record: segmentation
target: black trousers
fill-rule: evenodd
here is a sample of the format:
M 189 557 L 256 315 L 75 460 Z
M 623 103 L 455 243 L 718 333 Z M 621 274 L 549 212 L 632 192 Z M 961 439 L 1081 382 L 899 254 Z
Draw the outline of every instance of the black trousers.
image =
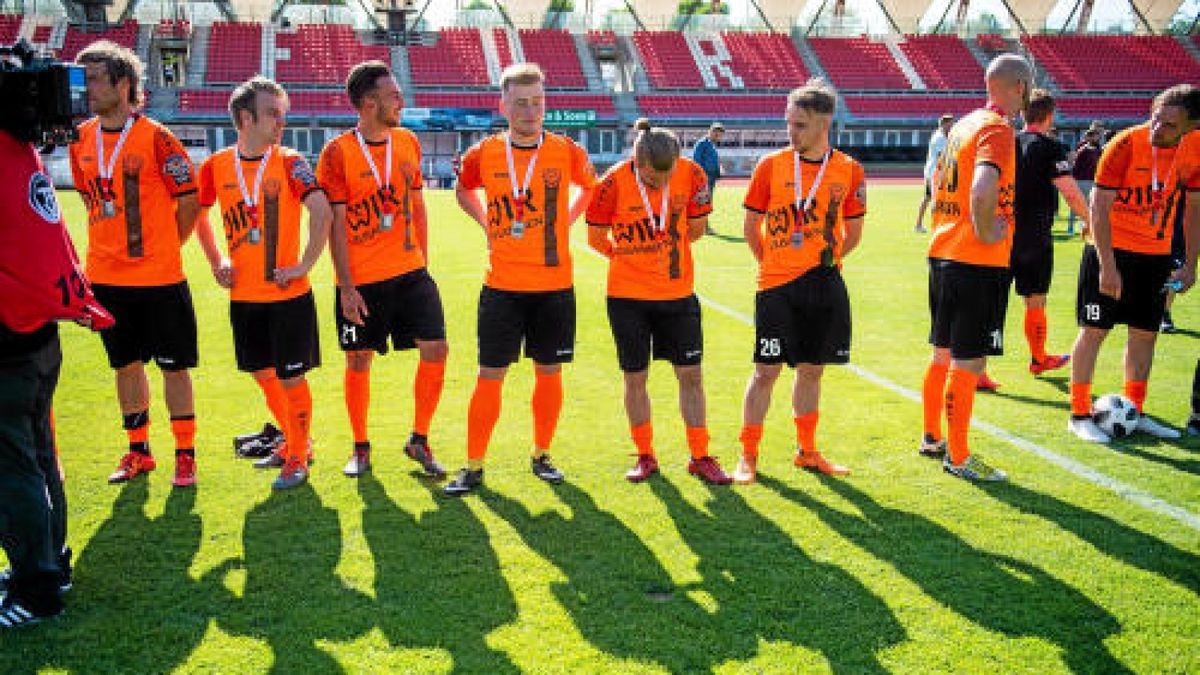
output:
M 0 542 L 10 562 L 13 575 L 9 585 L 9 593 L 36 614 L 53 613 L 60 607 L 58 588 L 60 573 L 58 559 L 66 536 L 66 501 L 57 465 L 50 421 L 52 399 L 58 380 L 62 356 L 56 330 L 50 339 L 32 351 L 0 358 L 0 496 Z

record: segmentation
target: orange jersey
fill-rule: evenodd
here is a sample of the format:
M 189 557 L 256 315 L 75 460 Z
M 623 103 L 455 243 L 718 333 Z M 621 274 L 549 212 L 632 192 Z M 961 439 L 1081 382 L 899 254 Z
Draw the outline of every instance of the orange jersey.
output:
M 1151 148 L 1149 124 L 1145 123 L 1117 133 L 1103 149 L 1095 177 L 1095 187 L 1116 191 L 1115 199 L 1109 213 L 1112 248 L 1131 252 L 1164 255 L 1170 253 L 1173 228 L 1165 212 L 1168 181 L 1177 148 Z M 1158 180 L 1158 191 L 1153 188 L 1155 172 Z
M 347 131 L 330 141 L 322 151 L 317 167 L 317 177 L 333 205 L 346 205 L 345 230 L 351 277 L 357 286 L 396 277 L 426 265 L 412 219 L 412 204 L 414 193 L 422 188 L 423 180 L 420 168 L 421 152 L 417 136 L 407 129 L 391 129 L 392 151 L 391 182 L 383 187 L 379 183 L 386 180 L 386 142 L 366 143 L 375 167 L 379 173 L 379 182 L 365 157 L 354 130 Z M 393 215 L 389 229 L 380 228 L 384 214 Z
M 666 225 L 658 232 L 639 192 L 633 162 L 628 159 L 611 167 L 601 180 L 586 215 L 588 226 L 609 228 L 613 246 L 608 275 L 607 296 L 640 300 L 674 300 L 692 295 L 694 288 L 694 263 L 688 231 L 687 219 L 706 217 L 713 210 L 705 171 L 692 160 L 680 157 L 668 185 Z M 655 214 L 662 207 L 663 190 L 646 188 L 647 200 Z
M 199 173 L 200 204 L 205 210 L 215 203 L 219 205 L 229 254 L 236 275 L 231 294 L 232 301 L 273 302 L 290 299 L 304 294 L 311 287 L 307 278 L 293 279 L 283 290 L 274 283 L 274 270 L 296 265 L 300 258 L 302 202 L 312 191 L 320 188 L 312 169 L 302 155 L 292 149 L 276 145 L 272 146 L 260 193 L 255 199 L 257 219 L 252 218 L 240 188 L 233 161 L 240 161 L 247 190 L 252 192 L 262 158 L 242 158 L 234 145 L 214 153 L 201 165 Z M 257 222 L 258 242 L 253 241 L 252 227 Z
M 1015 189 L 1015 131 L 1003 115 L 991 109 L 979 109 L 965 116 L 952 127 L 945 150 L 938 164 L 938 184 L 935 191 L 932 218 L 933 232 L 928 252 L 929 257 L 975 265 L 995 267 L 1009 267 L 1013 233 L 1013 201 Z M 989 165 L 999 170 L 997 219 L 1003 223 L 1003 237 L 995 243 L 986 244 L 978 239 L 972 219 L 971 206 L 971 189 L 976 168 L 980 165 Z
M 1200 131 L 1193 131 L 1185 135 L 1176 149 L 1173 167 L 1167 183 L 1169 191 L 1181 189 L 1191 192 L 1200 191 Z
M 101 130 L 98 116 L 80 125 L 80 140 L 69 147 L 69 156 L 74 183 L 88 210 L 88 243 L 85 274 L 95 283 L 125 286 L 150 286 L 176 284 L 184 279 L 176 214 L 176 198 L 196 191 L 194 167 L 181 143 L 166 127 L 144 116 L 136 115 L 114 164 L 111 180 L 102 180 L 100 162 L 96 150 L 96 134 L 101 133 L 105 165 L 110 162 L 122 130 Z M 112 211 L 105 213 L 105 202 L 111 203 Z
M 795 153 L 790 146 L 763 156 L 755 168 L 743 204 L 745 209 L 764 215 L 757 228 L 762 247 L 762 257 L 758 270 L 758 289 L 763 290 L 786 284 L 820 265 L 840 265 L 846 220 L 864 217 L 866 205 L 865 177 L 862 165 L 841 151 L 831 149 L 827 165 L 809 205 L 801 218 L 800 213 L 821 169 L 822 162 L 800 158 L 801 187 L 798 195 L 795 183 Z M 798 247 L 794 245 L 797 228 L 800 235 Z M 801 202 L 800 208 L 796 206 L 797 197 Z
M 585 150 L 569 138 L 546 131 L 538 154 L 534 174 L 520 204 L 514 204 L 513 182 L 520 188 L 535 148 L 513 146 L 513 157 L 516 176 L 510 179 L 507 165 L 504 134 L 497 134 L 484 139 L 463 154 L 458 186 L 471 190 L 483 188 L 487 199 L 486 214 L 489 262 L 484 285 L 499 290 L 522 291 L 561 290 L 572 286 L 572 264 L 569 248 L 569 212 L 571 183 L 590 190 L 597 184 L 595 173 Z M 517 214 L 523 216 L 524 231 L 519 238 L 512 233 Z

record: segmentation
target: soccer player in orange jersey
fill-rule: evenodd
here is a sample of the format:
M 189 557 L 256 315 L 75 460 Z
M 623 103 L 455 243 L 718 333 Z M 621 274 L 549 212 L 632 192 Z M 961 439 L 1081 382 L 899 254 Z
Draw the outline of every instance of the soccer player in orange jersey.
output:
M 848 293 L 840 271 L 841 261 L 860 243 L 866 202 L 863 166 L 847 155 L 831 147 L 828 137 L 838 93 L 818 77 L 788 94 L 785 114 L 790 146 L 763 157 L 754 170 L 744 202 L 744 234 L 758 264 L 758 290 L 755 301 L 755 366 L 744 395 L 742 435 L 743 453 L 733 477 L 738 484 L 755 482 L 759 445 L 772 391 L 784 363 L 796 369 L 791 401 L 797 441 L 796 466 L 828 475 L 844 475 L 850 470 L 825 460 L 815 444 L 821 378 L 826 364 L 844 364 L 850 360 L 851 316 Z
M 922 455 L 943 458 L 943 469 L 953 475 L 971 480 L 1003 481 L 1007 474 L 988 465 L 968 448 L 968 433 L 977 380 L 985 368 L 987 356 L 1002 354 L 1004 313 L 1007 302 L 1008 273 L 1013 237 L 1013 200 L 1015 189 L 1015 132 L 1009 120 L 1024 108 L 1031 94 L 1033 73 L 1030 64 L 1020 56 L 1004 53 L 991 61 L 985 75 L 988 104 L 962 118 L 951 128 L 947 148 L 939 163 L 932 222 L 933 232 L 928 253 L 930 273 L 929 292 L 933 353 L 923 384 L 924 434 L 919 451 Z M 944 409 L 949 439 L 942 438 L 941 417 Z
M 1182 293 L 1195 284 L 1197 259 L 1200 254 L 1200 131 L 1192 131 L 1184 136 L 1177 149 L 1173 168 L 1167 183 L 1169 189 L 1174 188 L 1175 209 L 1182 209 L 1182 223 L 1185 236 L 1184 254 L 1181 267 L 1173 273 L 1172 290 Z M 1198 359 L 1194 375 L 1191 402 L 1191 414 L 1186 424 L 1187 434 L 1193 436 L 1200 435 L 1200 361 Z
M 588 208 L 597 179 L 586 152 L 569 138 L 544 131 L 545 102 L 544 75 L 536 64 L 523 63 L 510 66 L 501 75 L 500 111 L 508 121 L 509 131 L 483 139 L 464 154 L 456 190 L 459 206 L 483 228 L 488 244 L 489 262 L 478 310 L 479 373 L 468 411 L 467 465 L 445 488 L 446 495 L 464 495 L 482 484 L 484 459 L 491 434 L 500 413 L 502 384 L 509 366 L 519 359 L 523 342 L 525 354 L 533 360 L 536 379 L 532 397 L 534 437 L 531 467 L 534 474 L 549 482 L 562 482 L 563 474 L 553 464 L 548 453 L 563 402 L 561 364 L 574 358 L 575 308 L 568 227 Z M 572 184 L 581 189 L 573 201 L 569 198 Z M 483 188 L 487 202 L 481 204 L 477 190 Z
M 631 482 L 642 482 L 659 470 L 654 450 L 650 400 L 646 387 L 650 357 L 671 361 L 679 384 L 679 401 L 691 457 L 687 470 L 712 485 L 732 482 L 708 451 L 709 435 L 706 424 L 706 407 L 701 368 L 703 345 L 700 305 L 694 291 L 694 263 L 690 244 L 703 236 L 712 207 L 706 171 L 693 161 L 680 156 L 680 140 L 667 129 L 651 128 L 640 132 L 633 146 L 633 158 L 615 164 L 602 179 L 586 215 L 590 246 L 609 259 L 607 310 L 624 378 L 625 407 L 638 457 L 635 466 L 625 474 Z
M 1180 139 L 1200 122 L 1200 89 L 1190 85 L 1177 85 L 1159 94 L 1153 101 L 1150 121 L 1117 133 L 1102 151 L 1091 199 L 1091 243 L 1085 247 L 1080 266 L 1076 312 L 1080 330 L 1072 351 L 1070 431 L 1083 440 L 1107 444 L 1111 439 L 1092 419 L 1091 383 L 1099 349 L 1114 324 L 1125 323 L 1128 330 L 1124 362 L 1124 393 L 1142 413 L 1158 332 L 1165 306 L 1166 286 L 1172 275 L 1171 248 L 1174 227 L 1169 205 L 1177 203 L 1176 187 L 1168 181 Z M 1158 438 L 1179 438 L 1179 432 L 1156 421 L 1143 413 L 1139 417 L 1136 429 Z M 1194 256 L 1175 278 L 1188 288 L 1194 281 Z
M 437 285 L 425 267 L 428 256 L 427 217 L 422 194 L 421 149 L 415 133 L 398 127 L 403 95 L 388 65 L 374 60 L 353 67 L 346 82 L 347 94 L 359 117 L 357 126 L 328 142 L 316 167 L 318 178 L 334 207 L 330 247 L 337 277 L 335 312 L 340 345 L 346 356 L 344 394 L 355 446 L 343 473 L 354 478 L 370 468 L 370 445 L 367 425 L 373 352 L 386 354 L 390 343 L 398 350 L 417 348 L 420 357 L 413 386 L 415 420 L 404 452 L 420 463 L 428 476 L 441 479 L 446 473 L 434 458 L 428 442 L 429 427 L 443 388 L 445 363 L 448 352 L 443 307 Z
M 195 484 L 195 414 L 190 370 L 198 364 L 196 320 L 189 287 L 183 271 L 180 249 L 193 230 L 198 209 L 194 168 L 182 145 L 166 127 L 136 112 L 142 102 L 142 63 L 131 50 L 103 40 L 79 52 L 76 61 L 85 67 L 88 96 L 95 117 L 80 126 L 80 140 L 70 146 L 69 154 L 75 186 L 88 210 L 88 246 L 85 267 L 98 299 L 116 317 L 117 325 L 100 333 L 111 367 L 115 370 L 117 394 L 130 448 L 107 481 L 119 484 L 156 467 L 148 442 L 150 391 L 144 364 L 153 359 L 163 374 L 164 394 L 176 443 L 174 486 L 189 486 Z
M 235 88 L 228 107 L 238 135 L 237 144 L 212 154 L 202 165 L 199 174 L 201 214 L 197 232 L 218 283 L 231 291 L 230 315 L 238 369 L 252 374 L 285 437 L 283 445 L 255 465 L 260 468 L 282 468 L 272 487 L 284 490 L 306 482 L 311 459 L 310 436 L 312 398 L 304 373 L 320 364 L 316 310 L 307 274 L 318 259 L 328 238 L 332 209 L 309 164 L 300 153 L 280 145 L 288 107 L 286 92 L 276 83 L 258 75 Z M 220 256 L 206 212 L 215 203 L 220 210 L 229 259 Z M 301 219 L 303 207 L 309 211 L 309 236 L 301 257 Z

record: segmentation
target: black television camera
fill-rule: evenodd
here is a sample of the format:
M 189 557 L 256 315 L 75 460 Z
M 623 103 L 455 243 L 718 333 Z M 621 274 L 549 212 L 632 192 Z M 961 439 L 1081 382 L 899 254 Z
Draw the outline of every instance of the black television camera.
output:
M 89 116 L 90 112 L 87 96 L 85 71 L 81 66 L 65 64 L 50 57 L 39 56 L 29 43 L 23 39 L 11 46 L 0 46 L 0 127 L 20 140 L 51 148 L 55 145 L 65 145 L 78 139 L 77 125 Z

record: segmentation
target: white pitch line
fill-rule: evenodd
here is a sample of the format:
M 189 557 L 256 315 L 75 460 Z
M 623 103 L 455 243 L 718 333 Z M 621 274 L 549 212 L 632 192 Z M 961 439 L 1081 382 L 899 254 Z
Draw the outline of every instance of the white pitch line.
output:
M 1169 517 L 1200 532 L 1200 516 L 1184 508 L 1177 506 L 1100 472 L 1080 462 L 1052 451 L 1040 445 L 1020 437 L 996 425 L 974 418 L 971 423 L 974 428 L 1020 449 L 1026 451 L 1087 481 L 1111 491 L 1124 499 L 1158 514 Z M 858 365 L 847 363 L 846 368 L 861 378 L 917 403 L 921 401 L 920 393 L 896 383 Z M 752 316 L 728 307 L 703 296 L 698 296 L 701 302 L 715 310 L 749 326 L 753 326 Z

